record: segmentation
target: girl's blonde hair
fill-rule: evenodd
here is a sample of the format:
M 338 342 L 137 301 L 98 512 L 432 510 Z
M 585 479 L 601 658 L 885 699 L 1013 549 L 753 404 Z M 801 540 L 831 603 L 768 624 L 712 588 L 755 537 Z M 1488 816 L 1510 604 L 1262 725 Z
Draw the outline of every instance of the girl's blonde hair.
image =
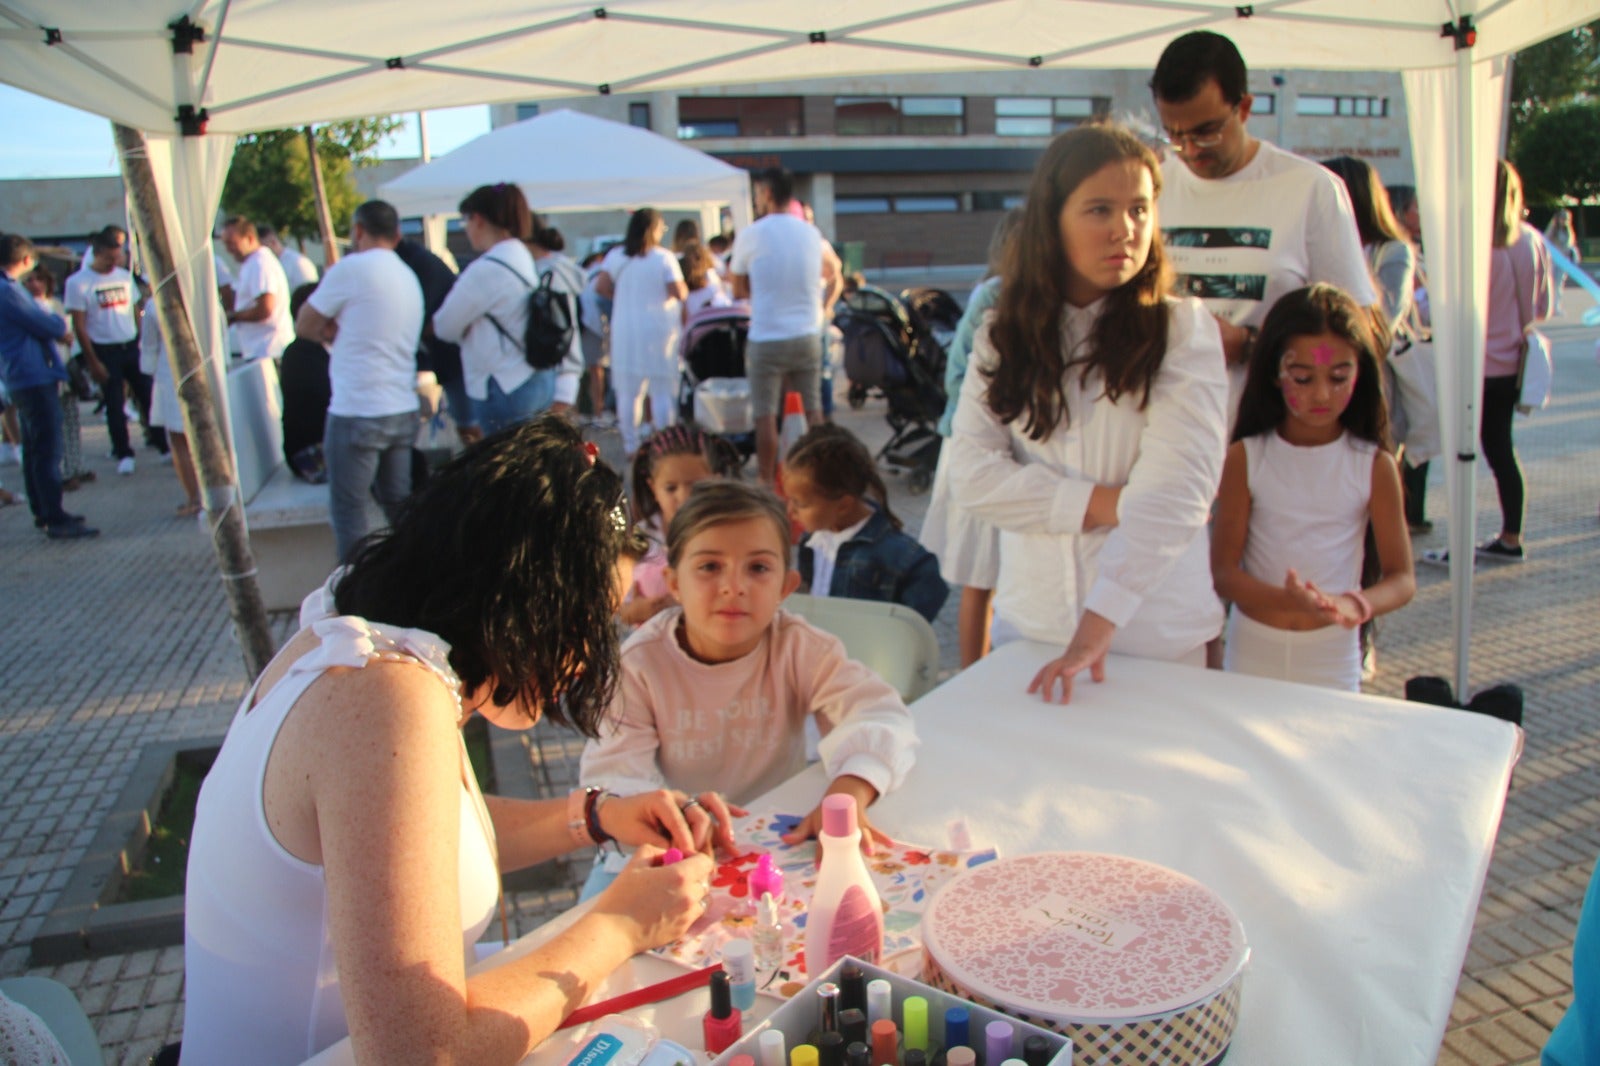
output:
M 1524 203 L 1522 182 L 1519 173 L 1509 161 L 1502 159 L 1497 162 L 1493 225 L 1493 247 L 1506 248 L 1515 243 L 1519 235 L 1523 217 Z
M 771 490 L 765 487 L 721 478 L 712 478 L 695 484 L 688 499 L 678 511 L 667 530 L 667 557 L 669 567 L 676 568 L 688 543 L 695 537 L 713 527 L 753 519 L 770 519 L 784 549 L 782 554 L 785 571 L 789 568 L 790 525 L 786 507 Z

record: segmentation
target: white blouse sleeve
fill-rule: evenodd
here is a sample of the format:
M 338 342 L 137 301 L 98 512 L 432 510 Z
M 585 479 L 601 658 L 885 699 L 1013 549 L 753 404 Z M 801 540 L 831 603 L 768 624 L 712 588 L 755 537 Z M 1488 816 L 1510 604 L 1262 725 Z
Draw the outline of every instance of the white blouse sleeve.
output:
M 1167 354 L 1151 390 L 1137 458 L 1119 500 L 1118 522 L 1101 550 L 1096 578 L 1083 605 L 1120 627 L 1127 624 L 1151 589 L 1163 581 L 1206 524 L 1218 488 L 1226 449 L 1229 392 L 1220 333 L 1213 318 L 1196 299 L 1173 303 Z
M 818 752 L 830 781 L 846 773 L 867 780 L 882 795 L 900 786 L 915 761 L 913 752 L 919 743 L 911 714 L 896 691 L 869 668 L 848 657 L 840 640 L 809 626 L 795 625 L 790 632 L 814 646 L 793 659 L 803 676 L 794 679 L 799 686 L 810 685 L 810 709 L 817 717 L 821 739 Z
M 952 426 L 950 476 L 956 502 L 976 516 L 1001 529 L 1022 533 L 1080 534 L 1095 482 L 1070 478 L 1041 464 L 1020 462 L 1013 451 L 1012 428 L 997 417 L 987 402 L 988 374 L 999 360 L 990 338 L 991 314 L 974 334 L 968 371 L 963 380 Z

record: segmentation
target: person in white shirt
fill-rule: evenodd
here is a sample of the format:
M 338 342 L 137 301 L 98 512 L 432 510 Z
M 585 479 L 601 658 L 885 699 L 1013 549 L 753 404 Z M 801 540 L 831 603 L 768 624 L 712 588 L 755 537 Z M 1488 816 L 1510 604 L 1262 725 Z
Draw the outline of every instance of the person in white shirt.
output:
M 814 225 L 789 211 L 793 196 L 793 178 L 786 169 L 774 168 L 757 175 L 753 191 L 758 220 L 737 234 L 730 265 L 733 298 L 751 300 L 751 312 L 746 361 L 756 428 L 759 475 L 766 484 L 774 481 L 778 458 L 778 420 L 786 391 L 798 391 L 801 396 L 809 425 L 822 421 L 821 386 L 823 347 L 824 307 L 833 307 L 843 284 L 838 256 Z
M 1208 31 L 1196 31 L 1178 37 L 1165 48 L 1149 83 L 1170 150 L 1163 163 L 1162 226 L 1167 253 L 1177 272 L 1177 292 L 1201 298 L 1218 320 L 1237 399 L 1255 335 L 1268 310 L 1283 294 L 1320 281 L 1338 286 L 1366 307 L 1377 302 L 1347 192 L 1341 182 L 1319 165 L 1250 135 L 1247 126 L 1253 104 L 1245 63 L 1230 38 Z
M 475 426 L 468 429 L 468 439 L 535 417 L 555 404 L 559 368 L 534 369 L 523 349 L 531 288 L 539 282 L 537 267 L 525 241 L 532 236 L 532 214 L 522 191 L 513 183 L 475 188 L 458 206 L 471 247 L 480 254 L 461 273 L 434 317 L 434 333 L 441 341 L 460 344 L 466 392 L 472 404 Z M 576 398 L 576 375 L 566 402 Z
M 239 264 L 234 279 L 234 301 L 226 322 L 235 329 L 243 359 L 277 358 L 294 336 L 294 326 L 289 313 L 290 290 L 283 268 L 271 251 L 262 245 L 255 224 L 243 216 L 232 216 L 224 222 L 222 240 L 229 253 Z
M 581 319 L 586 313 L 582 306 L 589 280 L 583 269 L 565 253 L 566 243 L 564 235 L 537 212 L 530 211 L 531 237 L 526 243 L 534 262 L 535 270 L 540 280 L 550 274 L 552 291 L 567 293 L 574 327 L 570 347 L 555 369 L 556 382 L 554 399 L 549 408 L 553 413 L 565 413 L 575 408 L 580 384 L 587 362 L 582 336 L 583 329 Z
M 130 442 L 124 401 L 126 388 L 135 386 L 139 371 L 138 314 L 144 302 L 132 275 L 127 269 L 127 235 L 120 227 L 108 226 L 93 237 L 91 265 L 67 278 L 63 302 L 91 376 L 102 386 L 107 426 L 119 474 L 126 476 L 135 473 L 134 452 Z
M 1218 327 L 1197 299 L 1170 296 L 1170 269 L 1156 235 L 1156 198 L 1161 190 L 1159 163 L 1147 147 L 1120 126 L 1081 126 L 1056 138 L 1038 164 L 1026 200 L 1026 215 L 1007 249 L 997 307 L 978 330 L 954 421 L 949 477 L 956 502 L 1002 531 L 995 601 L 995 643 L 1014 636 L 1067 644 L 1066 652 L 1035 675 L 1029 690 L 1066 702 L 1076 674 L 1088 668 L 1096 682 L 1104 678 L 1107 651 L 1204 665 L 1206 645 L 1221 631 L 1223 614 L 1211 581 L 1206 528 L 1225 455 L 1227 384 Z
M 262 224 L 257 227 L 261 243 L 273 252 L 283 269 L 291 293 L 305 284 L 314 284 L 320 276 L 317 266 L 306 256 L 295 248 L 285 245 L 275 228 L 269 224 Z
M 374 495 L 392 525 L 411 486 L 411 453 L 418 427 L 416 352 L 424 318 L 423 295 L 415 274 L 394 251 L 401 238 L 397 213 L 391 204 L 373 199 L 357 207 L 352 226 L 353 253 L 332 266 L 299 312 L 294 325 L 298 336 L 328 346 L 331 390 L 323 443 L 330 493 L 330 512 L 340 563 L 348 563 L 359 541 L 368 533 L 366 500 Z
M 612 248 L 604 259 L 594 287 L 600 296 L 612 300 L 610 354 L 619 428 L 625 454 L 631 458 L 638 451 L 643 394 L 647 388 L 655 431 L 677 422 L 677 394 L 679 379 L 679 343 L 682 321 L 682 301 L 689 295 L 677 258 L 659 244 L 666 228 L 661 214 L 653 208 L 641 208 L 631 216 L 624 244 Z

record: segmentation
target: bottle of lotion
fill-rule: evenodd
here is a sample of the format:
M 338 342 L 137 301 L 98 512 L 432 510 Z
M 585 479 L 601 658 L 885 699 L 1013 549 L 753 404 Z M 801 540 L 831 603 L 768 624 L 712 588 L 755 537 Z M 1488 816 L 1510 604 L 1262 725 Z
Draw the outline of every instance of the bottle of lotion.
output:
M 884 930 L 881 901 L 861 855 L 856 800 L 847 794 L 827 795 L 822 802 L 822 830 L 818 838 L 821 850 L 819 874 L 807 915 L 805 948 L 807 972 L 814 977 L 822 973 L 838 959 L 848 954 L 864 961 L 876 963 L 882 954 Z

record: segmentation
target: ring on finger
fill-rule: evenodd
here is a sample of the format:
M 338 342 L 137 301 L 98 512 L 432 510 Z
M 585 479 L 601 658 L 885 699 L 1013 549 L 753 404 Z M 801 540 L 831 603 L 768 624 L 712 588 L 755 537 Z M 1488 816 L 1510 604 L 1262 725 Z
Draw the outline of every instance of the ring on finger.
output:
M 692 798 L 680 806 L 680 812 L 686 815 L 691 808 L 702 806 L 699 798 Z

